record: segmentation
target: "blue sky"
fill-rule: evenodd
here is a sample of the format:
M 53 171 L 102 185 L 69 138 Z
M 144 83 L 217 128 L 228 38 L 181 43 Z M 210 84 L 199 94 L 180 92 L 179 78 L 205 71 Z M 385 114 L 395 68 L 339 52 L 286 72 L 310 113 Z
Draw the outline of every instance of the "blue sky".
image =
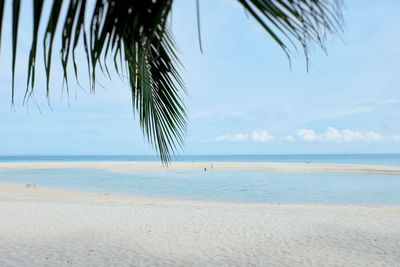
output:
M 175 0 L 173 14 L 173 29 L 180 52 L 180 57 L 185 67 L 182 71 L 189 93 L 185 98 L 188 110 L 189 120 L 185 149 L 180 154 L 266 154 L 291 153 L 400 153 L 400 34 L 400 1 L 347 1 L 344 13 L 346 27 L 342 37 L 330 37 L 327 42 L 328 55 L 316 48 L 312 50 L 308 73 L 301 52 L 293 53 L 291 69 L 283 52 L 254 21 L 246 17 L 241 7 L 231 0 L 201 1 L 201 22 L 204 54 L 199 51 L 197 35 L 195 1 Z M 54 61 L 51 84 L 51 108 L 47 105 L 45 97 L 45 80 L 39 55 L 36 89 L 36 98 L 42 114 L 38 110 L 33 100 L 22 106 L 22 98 L 26 85 L 27 57 L 31 40 L 31 8 L 27 2 L 23 3 L 17 74 L 15 111 L 10 109 L 11 98 L 10 45 L 10 5 L 7 1 L 7 18 L 4 25 L 0 59 L 0 154 L 155 154 L 147 144 L 133 115 L 129 87 L 116 77 L 111 82 L 104 76 L 99 81 L 104 87 L 98 86 L 95 95 L 81 89 L 71 81 L 69 101 L 66 94 L 61 94 L 62 76 L 59 61 Z M 84 55 L 80 53 L 81 69 L 81 82 L 84 88 L 88 87 L 85 75 Z M 53 57 L 58 57 L 57 46 Z

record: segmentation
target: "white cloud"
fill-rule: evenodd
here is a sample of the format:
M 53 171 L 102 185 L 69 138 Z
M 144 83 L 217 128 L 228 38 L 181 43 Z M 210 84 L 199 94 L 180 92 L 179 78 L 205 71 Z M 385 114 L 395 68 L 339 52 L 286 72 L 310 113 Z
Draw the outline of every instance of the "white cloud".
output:
M 298 130 L 297 131 L 297 135 L 298 135 L 300 139 L 302 139 L 306 141 L 311 141 L 319 139 L 319 137 L 318 135 L 314 130 L 310 129 L 300 129 Z
M 392 138 L 392 139 L 396 141 L 400 141 L 400 134 L 395 134 L 397 135 L 393 135 Z
M 324 133 L 323 134 L 323 138 L 328 141 L 336 142 L 340 142 L 342 138 L 342 133 L 338 130 L 332 127 L 328 127 Z
M 213 139 L 214 141 L 225 142 L 239 142 L 250 141 L 256 143 L 265 143 L 274 140 L 274 138 L 268 131 L 264 130 L 259 131 L 255 130 L 251 131 L 253 132 L 247 133 L 227 134 L 221 135 Z
M 384 138 L 379 134 L 375 132 L 370 131 L 365 134 L 368 140 L 373 141 L 378 141 Z
M 301 129 L 297 130 L 297 134 L 299 138 L 305 141 L 311 141 L 334 142 L 339 143 L 344 142 L 365 142 L 378 141 L 382 139 L 382 136 L 378 133 L 371 131 L 363 132 L 359 131 L 355 131 L 348 129 L 337 129 L 332 127 L 328 127 L 324 132 L 318 133 L 311 129 Z
M 215 138 L 215 141 L 228 142 L 239 142 L 246 141 L 248 139 L 248 135 L 246 134 L 240 133 L 238 134 L 228 134 L 219 136 Z
M 349 129 L 339 129 L 332 127 L 327 127 L 323 132 L 318 132 L 313 129 L 298 129 L 295 135 L 288 135 L 276 138 L 266 130 L 254 130 L 250 132 L 231 134 L 226 134 L 218 136 L 208 141 L 227 142 L 239 143 L 243 142 L 264 143 L 270 142 L 275 140 L 279 140 L 285 142 L 294 142 L 298 140 L 301 140 L 309 142 L 341 143 L 360 142 L 375 142 L 383 139 L 382 135 L 373 131 L 357 131 Z M 392 136 L 392 140 L 400 141 L 400 134 Z
M 274 138 L 269 132 L 265 130 L 261 131 L 259 131 L 253 130 L 251 134 L 251 139 L 253 142 L 260 143 L 265 143 L 274 140 Z

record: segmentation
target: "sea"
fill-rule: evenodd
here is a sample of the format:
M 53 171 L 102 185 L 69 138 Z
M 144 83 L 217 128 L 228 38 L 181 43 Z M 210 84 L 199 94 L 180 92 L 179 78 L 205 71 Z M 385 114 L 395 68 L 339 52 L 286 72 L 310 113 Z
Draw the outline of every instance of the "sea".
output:
M 116 172 L 108 170 L 86 169 L 44 169 L 0 170 L 0 183 L 27 184 L 34 184 L 38 187 L 48 187 L 88 192 L 93 192 L 167 198 L 246 203 L 303 204 L 362 205 L 400 205 L 400 174 L 394 173 L 307 172 L 303 172 L 241 171 L 214 170 L 210 169 L 206 170 L 174 170 L 170 169 L 129 173 Z M 176 156 L 173 161 L 191 162 L 280 162 L 354 164 L 371 165 L 400 166 L 400 154 L 335 154 L 321 155 L 210 155 Z M 103 161 L 160 161 L 157 156 L 97 156 L 49 155 L 43 156 L 33 155 L 25 156 L 0 156 L 0 164 L 6 162 Z

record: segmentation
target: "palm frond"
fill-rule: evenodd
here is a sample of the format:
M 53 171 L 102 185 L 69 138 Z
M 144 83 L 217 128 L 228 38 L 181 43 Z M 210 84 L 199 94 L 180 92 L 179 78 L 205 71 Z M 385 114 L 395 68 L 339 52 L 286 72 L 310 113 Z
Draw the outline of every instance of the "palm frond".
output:
M 5 2 L 4 0 L 0 0 L 0 40 L 1 40 L 2 28 L 3 18 L 4 8 Z M 1 46 L 1 42 L 0 43 L 0 48 Z
M 19 0 L 15 0 L 13 3 L 12 12 L 12 21 L 13 19 L 12 28 L 12 104 L 14 100 L 15 80 L 15 74 L 16 54 L 17 49 L 18 31 L 19 16 L 20 10 L 20 2 Z
M 43 6 L 43 1 L 39 0 L 35 0 L 34 2 L 33 11 L 33 35 L 31 47 L 29 56 L 28 71 L 27 88 L 31 87 L 31 92 L 33 92 L 34 85 L 35 81 L 35 64 L 36 58 L 37 44 L 39 29 L 39 25 L 41 17 Z M 24 98 L 26 98 L 28 93 L 27 89 Z
M 341 11 L 341 0 L 238 0 L 249 14 L 251 14 L 256 20 L 276 42 L 284 51 L 290 60 L 290 50 L 286 43 L 288 42 L 292 43 L 293 47 L 297 47 L 295 41 L 298 41 L 303 50 L 308 62 L 309 48 L 309 44 L 317 44 L 324 50 L 326 49 L 324 42 L 328 33 L 335 34 L 341 31 L 343 23 Z
M 176 49 L 166 23 L 172 4 L 172 0 L 144 1 L 114 1 L 98 0 L 94 2 L 94 6 L 89 7 L 86 0 L 74 0 L 68 1 L 52 0 L 49 16 L 45 25 L 45 33 L 43 39 L 44 65 L 46 77 L 46 94 L 49 98 L 53 43 L 57 37 L 57 26 L 61 24 L 61 61 L 63 72 L 63 78 L 68 90 L 68 68 L 71 58 L 76 79 L 78 79 L 78 67 L 76 61 L 75 53 L 79 40 L 83 41 L 84 49 L 87 59 L 91 90 L 95 91 L 96 79 L 96 73 L 99 69 L 109 75 L 107 60 L 108 55 L 112 55 L 117 73 L 121 75 L 124 68 L 128 70 L 127 76 L 131 87 L 133 104 L 138 113 L 141 127 L 145 136 L 160 154 L 162 162 L 168 163 L 171 159 L 171 154 L 183 146 L 183 139 L 187 124 L 186 109 L 182 101 L 181 93 L 184 89 L 184 85 L 176 68 L 180 64 L 175 53 Z M 35 68 L 39 26 L 44 19 L 42 13 L 44 0 L 34 0 L 33 11 L 33 37 L 29 56 L 27 86 L 25 95 L 26 99 L 31 96 L 35 86 Z M 13 90 L 12 101 L 14 101 L 14 78 L 20 6 L 20 1 L 13 0 L 13 54 L 12 58 Z M 3 8 L 5 1 L 0 0 L 0 21 L 2 21 Z M 86 17 L 89 10 L 93 10 L 88 21 Z M 63 7 L 67 11 L 62 14 Z
M 138 115 L 144 135 L 159 153 L 162 161 L 166 163 L 171 160 L 171 154 L 183 146 L 183 141 L 187 123 L 186 110 L 182 100 L 182 93 L 186 90 L 178 70 L 180 63 L 176 54 L 176 48 L 167 21 L 174 0 L 147 0 L 135 1 L 97 0 L 89 3 L 85 0 L 50 0 L 50 12 L 46 21 L 43 14 L 44 0 L 33 0 L 33 35 L 29 56 L 27 82 L 25 97 L 29 99 L 35 87 L 35 71 L 38 42 L 43 42 L 44 65 L 46 78 L 46 94 L 49 99 L 51 66 L 54 41 L 58 38 L 57 26 L 61 26 L 61 63 L 63 71 L 63 79 L 68 91 L 68 68 L 71 58 L 75 77 L 78 82 L 78 68 L 76 60 L 76 51 L 78 44 L 82 41 L 87 63 L 87 68 L 91 90 L 95 92 L 96 74 L 99 70 L 111 77 L 109 69 L 108 58 L 112 59 L 114 68 L 120 77 L 127 77 L 132 93 L 132 103 Z M 298 41 L 307 56 L 310 43 L 316 43 L 324 49 L 325 34 L 339 31 L 341 24 L 341 18 L 338 0 L 237 0 L 251 16 L 255 18 L 267 32 L 290 57 L 290 50 L 285 43 Z M 19 17 L 21 5 L 21 0 L 12 0 L 12 5 L 12 103 L 14 99 L 14 79 L 17 50 Z M 4 12 L 5 0 L 0 0 L 0 42 Z M 199 42 L 201 48 L 199 0 L 196 1 Z M 40 24 L 44 21 L 45 32 L 43 37 L 39 36 Z

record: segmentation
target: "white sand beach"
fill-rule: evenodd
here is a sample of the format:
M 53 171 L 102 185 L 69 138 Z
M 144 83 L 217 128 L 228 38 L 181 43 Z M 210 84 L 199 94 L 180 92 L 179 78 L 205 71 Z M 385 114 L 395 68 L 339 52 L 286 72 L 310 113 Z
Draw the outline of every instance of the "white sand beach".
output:
M 199 201 L 155 199 L 92 193 L 83 193 L 41 188 L 26 188 L 22 186 L 2 184 L 0 190 L 0 266 L 207 266 L 400 266 L 400 207 L 336 206 L 316 205 L 240 204 Z
M 78 161 L 72 162 L 67 162 L 64 161 L 60 162 L 4 162 L 0 163 L 0 170 L 35 169 L 66 169 L 70 168 L 79 169 L 103 169 L 121 172 L 131 172 L 147 170 L 149 171 L 160 170 L 180 170 L 197 169 L 202 170 L 205 168 L 208 170 L 239 170 L 272 171 L 295 172 L 317 171 L 330 172 L 353 172 L 376 173 L 400 173 L 400 166 L 361 165 L 342 164 L 300 163 L 259 162 L 174 162 L 166 167 L 159 162 L 139 162 L 121 161 L 117 162 L 109 161 L 94 161 L 82 162 Z

